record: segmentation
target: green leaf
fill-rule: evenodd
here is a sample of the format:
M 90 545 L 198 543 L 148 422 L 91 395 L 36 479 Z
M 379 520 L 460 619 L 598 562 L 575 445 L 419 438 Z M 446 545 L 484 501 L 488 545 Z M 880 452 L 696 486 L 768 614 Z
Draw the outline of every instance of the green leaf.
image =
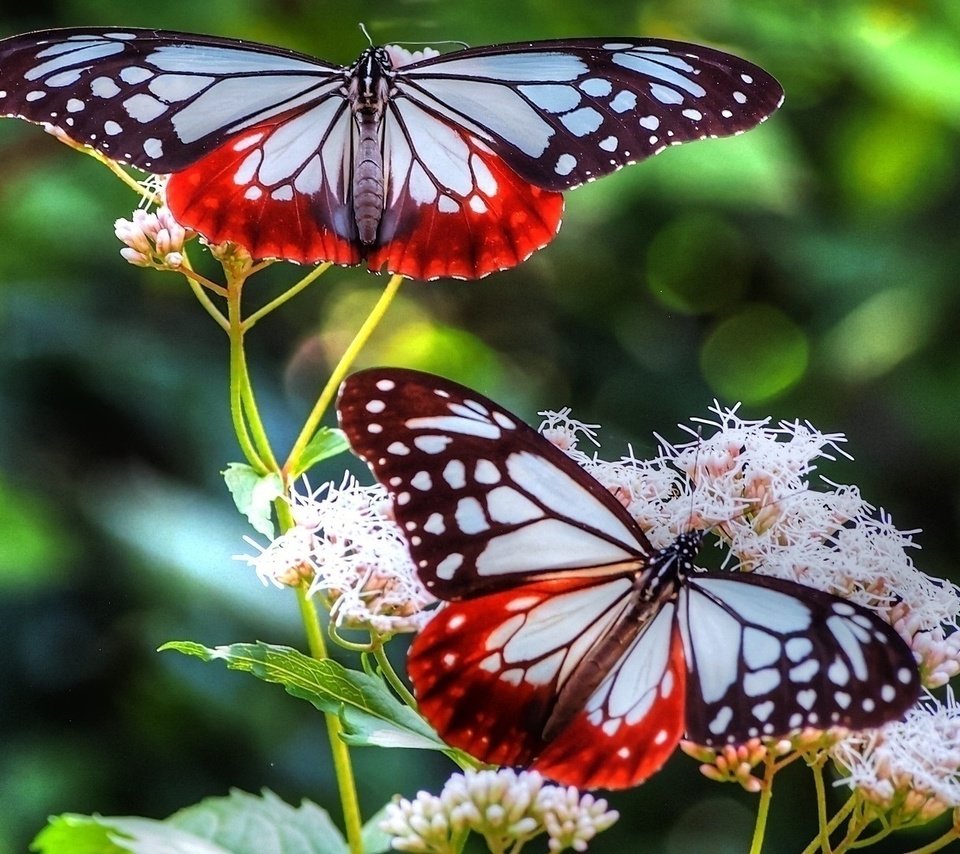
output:
M 242 463 L 230 463 L 222 475 L 239 511 L 244 514 L 254 529 L 272 539 L 274 535 L 274 528 L 272 520 L 272 501 L 283 494 L 283 483 L 279 474 L 273 472 L 261 476 L 249 465 Z
M 383 854 L 391 850 L 393 837 L 381 830 L 379 824 L 386 816 L 387 807 L 385 806 L 366 822 L 362 830 L 362 849 L 365 854 Z
M 154 854 L 161 851 L 165 854 L 234 854 L 231 850 L 161 821 L 137 817 L 107 817 L 67 814 L 51 819 L 49 825 L 40 832 L 31 845 L 31 850 L 45 854 Z
M 321 711 L 340 715 L 345 727 L 344 740 L 355 746 L 369 745 L 450 751 L 433 730 L 411 709 L 394 697 L 380 679 L 361 672 L 350 670 L 329 659 L 317 661 L 291 648 L 261 643 L 222 646 L 212 649 L 187 640 L 165 643 L 159 650 L 173 650 L 209 661 L 222 660 L 228 668 L 249 672 L 262 680 L 283 685 L 289 694 L 309 702 Z
M 293 807 L 268 790 L 264 790 L 260 797 L 235 789 L 226 797 L 212 797 L 176 813 L 167 820 L 171 825 L 218 844 L 233 854 L 336 854 L 347 854 L 348 847 L 340 831 L 324 809 L 305 799 L 298 807 Z
M 347 854 L 348 847 L 341 833 L 324 810 L 310 801 L 304 801 L 296 808 L 287 804 L 266 789 L 260 797 L 233 789 L 229 796 L 208 798 L 196 805 L 183 809 L 162 821 L 137 817 L 104 817 L 67 814 L 52 818 L 30 847 L 40 854 L 212 854 Z
M 294 476 L 298 476 L 307 471 L 314 465 L 323 460 L 340 454 L 348 450 L 350 446 L 343 431 L 335 428 L 321 427 L 313 436 L 301 456 L 294 471 Z

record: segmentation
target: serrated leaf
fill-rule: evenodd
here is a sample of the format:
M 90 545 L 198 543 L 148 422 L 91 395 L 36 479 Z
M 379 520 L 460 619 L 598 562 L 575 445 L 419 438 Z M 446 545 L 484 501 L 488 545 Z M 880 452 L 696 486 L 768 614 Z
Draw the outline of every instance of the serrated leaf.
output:
M 379 679 L 362 672 L 350 670 L 329 659 L 317 661 L 291 648 L 259 642 L 255 644 L 234 644 L 211 649 L 193 642 L 180 641 L 164 644 L 159 650 L 173 650 L 209 661 L 222 660 L 228 668 L 249 672 L 265 681 L 280 684 L 293 696 L 306 700 L 322 711 L 340 715 L 346 727 L 345 740 L 356 746 L 374 745 L 450 751 L 430 726 L 411 709 L 396 699 Z
M 283 494 L 283 483 L 280 475 L 275 472 L 261 475 L 249 465 L 242 463 L 230 463 L 222 473 L 227 486 L 239 511 L 244 514 L 254 529 L 271 539 L 274 537 L 274 526 L 272 520 L 272 502 Z
M 367 820 L 362 830 L 362 849 L 365 854 L 384 854 L 392 849 L 392 841 L 393 837 L 381 830 L 379 824 L 386 816 L 387 807 L 385 805 L 373 816 Z
M 110 817 L 67 814 L 50 819 L 50 824 L 39 833 L 31 845 L 31 850 L 45 854 L 158 854 L 234 854 L 231 850 L 166 822 L 138 817 Z
M 212 797 L 176 813 L 166 820 L 172 825 L 215 843 L 234 854 L 347 854 L 348 847 L 340 831 L 334 824 L 325 810 L 308 800 L 302 801 L 299 807 L 289 805 L 268 789 L 259 797 L 233 788 L 228 797 Z
M 304 450 L 294 472 L 295 477 L 307 471 L 314 465 L 319 462 L 349 450 L 349 444 L 342 430 L 334 428 L 321 427 L 313 436 Z

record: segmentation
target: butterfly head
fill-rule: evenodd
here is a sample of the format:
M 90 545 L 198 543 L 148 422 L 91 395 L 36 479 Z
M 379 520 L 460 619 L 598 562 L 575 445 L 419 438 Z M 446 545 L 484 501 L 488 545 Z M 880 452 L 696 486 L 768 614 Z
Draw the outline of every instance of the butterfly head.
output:
M 393 64 L 387 50 L 382 47 L 370 47 L 364 51 L 348 72 L 347 96 L 354 112 L 371 111 L 381 113 L 389 96 L 390 81 L 394 75 Z

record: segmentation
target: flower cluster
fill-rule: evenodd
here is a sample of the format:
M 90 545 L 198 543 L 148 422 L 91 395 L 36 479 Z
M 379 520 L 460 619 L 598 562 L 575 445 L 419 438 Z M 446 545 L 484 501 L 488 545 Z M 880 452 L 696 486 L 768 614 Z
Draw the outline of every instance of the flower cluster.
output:
M 941 686 L 960 670 L 960 634 L 957 630 L 960 594 L 956 585 L 929 577 L 917 569 L 910 557 L 913 532 L 902 532 L 864 500 L 856 487 L 838 485 L 822 479 L 817 489 L 809 481 L 819 459 L 834 460 L 844 436 L 822 433 L 806 423 L 743 420 L 735 410 L 713 405 L 712 420 L 695 420 L 696 427 L 684 428 L 694 437 L 687 443 L 674 446 L 662 441 L 655 457 L 642 461 L 631 455 L 611 463 L 578 449 L 581 435 L 595 443 L 595 427 L 571 420 L 566 411 L 544 414 L 543 433 L 613 493 L 639 523 L 655 548 L 663 548 L 684 531 L 703 529 L 717 533 L 717 545 L 724 549 L 723 562 L 744 570 L 777 576 L 839 595 L 874 610 L 898 630 L 915 652 L 925 686 Z
M 139 208 L 132 215 L 132 219 L 118 219 L 115 224 L 115 235 L 125 246 L 120 255 L 131 264 L 136 266 L 178 270 L 183 264 L 183 247 L 185 242 L 195 236 L 194 232 L 180 225 L 167 207 L 162 206 L 152 213 Z
M 255 555 L 241 557 L 255 568 L 261 580 L 279 585 L 299 583 L 302 578 L 310 579 L 310 594 L 324 593 L 332 603 L 331 613 L 338 625 L 369 627 L 382 634 L 418 630 L 426 616 L 423 608 L 435 601 L 419 581 L 400 528 L 393 520 L 389 496 L 380 485 L 362 486 L 349 474 L 339 486 L 329 482 L 314 490 L 307 483 L 305 493 L 293 491 L 288 499 L 295 525 Z
M 865 799 L 887 811 L 890 819 L 900 825 L 925 822 L 950 809 L 960 808 L 960 706 L 949 689 L 945 701 L 929 696 L 908 712 L 903 721 L 892 722 L 876 730 L 852 734 L 833 749 L 830 754 L 846 774 L 842 782 L 856 788 Z
M 583 852 L 595 835 L 611 826 L 618 819 L 618 812 L 608 809 L 606 801 L 580 792 L 575 788 L 545 784 L 539 772 L 495 771 L 471 771 L 453 774 L 438 797 L 422 791 L 412 800 L 400 798 L 388 805 L 386 815 L 380 826 L 392 839 L 393 849 L 434 854 L 453 854 L 462 850 L 463 841 L 470 831 L 484 837 L 490 851 L 502 851 L 519 846 L 538 835 L 547 833 L 549 852 L 559 852 L 569 849 Z

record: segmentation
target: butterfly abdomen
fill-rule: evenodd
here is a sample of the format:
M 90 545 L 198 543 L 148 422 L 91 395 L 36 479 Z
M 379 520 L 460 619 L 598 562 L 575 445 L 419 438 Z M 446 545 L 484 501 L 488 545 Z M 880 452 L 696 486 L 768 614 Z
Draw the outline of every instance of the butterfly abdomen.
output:
M 382 49 L 371 49 L 364 53 L 354 68 L 351 76 L 348 96 L 358 130 L 358 140 L 354 166 L 353 190 L 354 212 L 360 240 L 364 245 L 374 244 L 384 208 L 384 167 L 381 143 L 383 114 L 389 94 L 389 60 Z

